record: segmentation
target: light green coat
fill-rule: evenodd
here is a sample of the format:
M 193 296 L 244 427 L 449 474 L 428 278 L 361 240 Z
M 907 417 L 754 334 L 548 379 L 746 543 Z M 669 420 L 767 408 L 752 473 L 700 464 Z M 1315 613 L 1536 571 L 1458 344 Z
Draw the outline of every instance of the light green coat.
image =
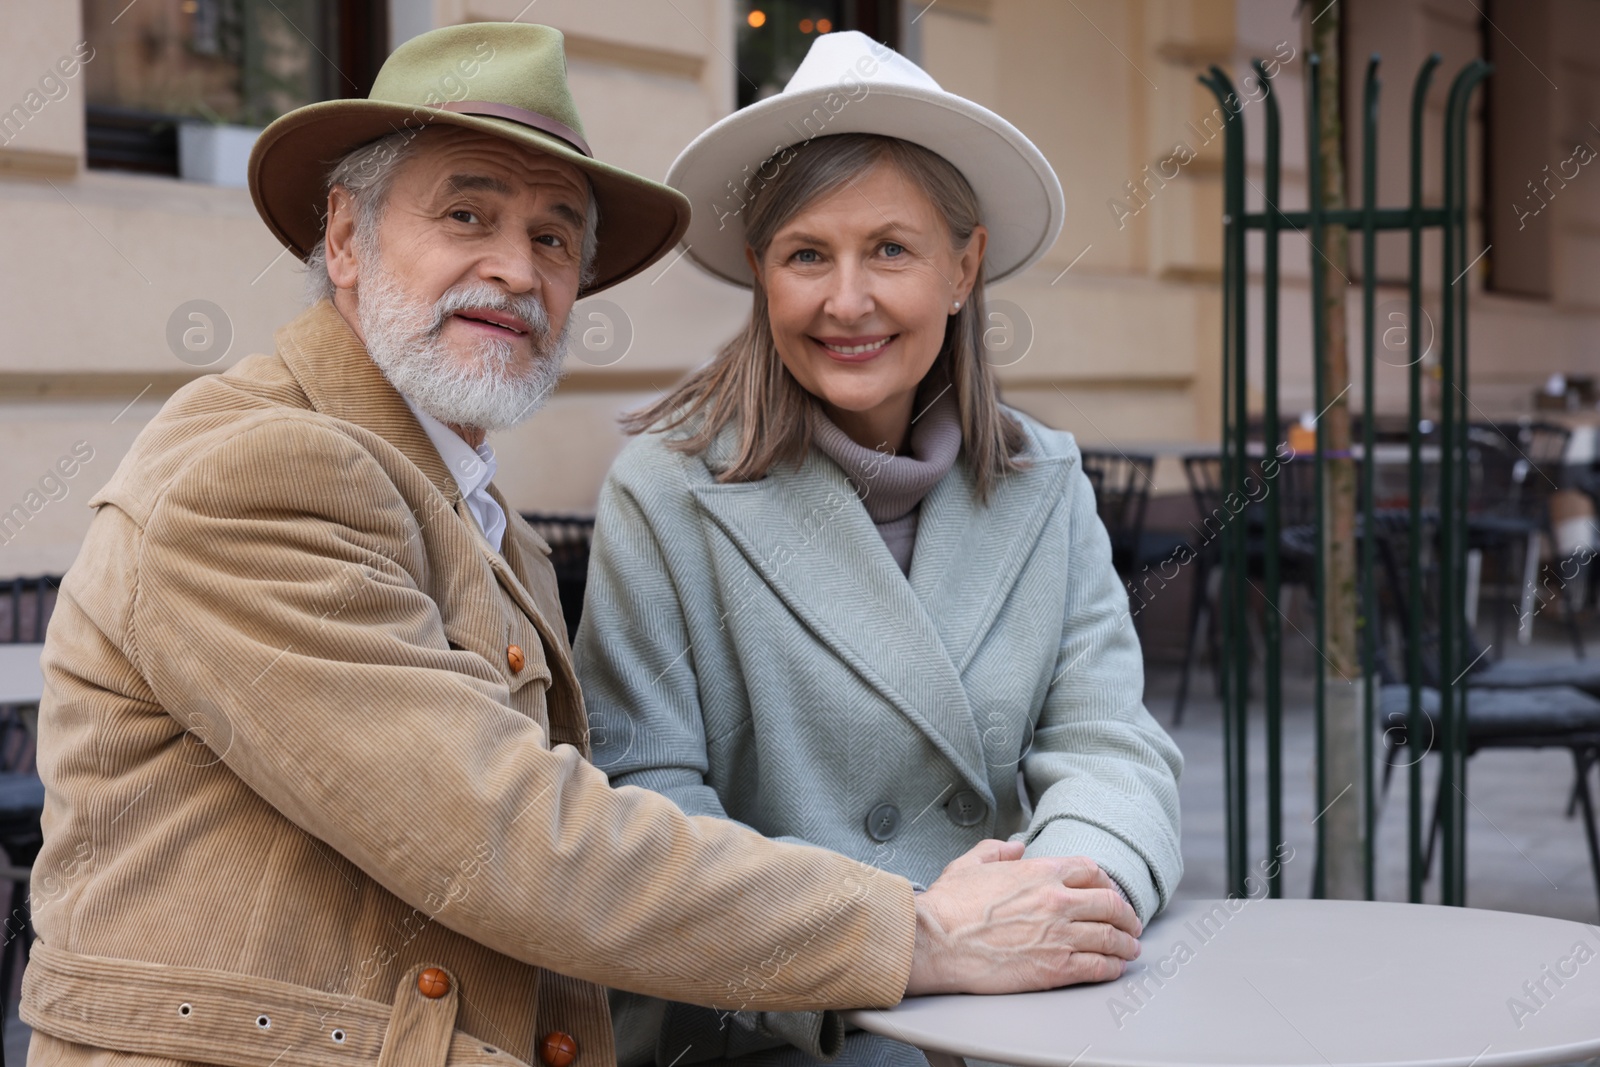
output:
M 1024 839 L 1028 855 L 1088 855 L 1116 880 L 1144 921 L 1165 906 L 1181 875 L 1177 781 L 1182 756 L 1144 707 L 1141 650 L 1075 441 L 1020 415 L 1030 438 L 1027 469 L 1005 477 L 982 505 L 964 455 L 924 500 L 909 575 L 901 573 L 841 469 L 819 451 L 754 483 L 716 484 L 713 471 L 731 442 L 726 432 L 704 457 L 684 456 L 650 433 L 628 444 L 602 489 L 576 661 L 591 720 L 594 759 L 615 784 L 657 789 L 692 814 L 728 816 L 772 837 L 809 842 L 930 884 L 946 864 L 986 837 Z M 807 1063 L 800 1049 L 829 1054 L 842 1034 L 832 1017 L 743 1013 L 721 1020 L 713 1011 L 673 1007 L 659 1036 L 658 1062 L 741 1057 L 742 1066 Z M 909 1047 L 852 1032 L 842 1060 L 854 1063 L 922 1063 Z M 620 1004 L 619 1029 L 638 1004 Z

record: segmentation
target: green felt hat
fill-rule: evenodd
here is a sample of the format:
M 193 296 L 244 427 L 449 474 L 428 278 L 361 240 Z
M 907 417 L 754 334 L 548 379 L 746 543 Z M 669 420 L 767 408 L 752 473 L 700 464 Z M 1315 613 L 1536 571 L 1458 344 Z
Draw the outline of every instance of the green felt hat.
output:
M 296 109 L 275 120 L 257 139 L 249 164 L 249 187 L 258 212 L 278 239 L 303 259 L 322 237 L 328 172 L 348 152 L 392 133 L 444 124 L 485 132 L 563 160 L 582 170 L 591 183 L 600 212 L 593 282 L 581 294 L 595 293 L 638 273 L 670 250 L 684 233 L 690 218 L 689 201 L 676 190 L 593 158 L 568 86 L 563 34 L 550 27 L 513 23 L 473 23 L 431 31 L 402 44 L 383 64 L 368 98 L 324 101 Z

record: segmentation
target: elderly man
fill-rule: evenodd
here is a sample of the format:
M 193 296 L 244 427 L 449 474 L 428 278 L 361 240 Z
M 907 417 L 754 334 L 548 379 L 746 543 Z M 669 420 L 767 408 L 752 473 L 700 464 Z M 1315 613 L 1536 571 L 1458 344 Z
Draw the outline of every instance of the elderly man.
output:
M 496 491 L 485 433 L 527 417 L 557 381 L 573 301 L 642 270 L 679 240 L 689 207 L 676 192 L 593 159 L 566 87 L 561 35 L 544 27 L 478 24 L 425 34 L 391 56 L 368 100 L 318 103 L 285 116 L 263 134 L 252 160 L 252 193 L 267 225 L 308 262 L 326 297 L 279 333 L 275 350 L 183 389 L 147 428 L 102 493 L 81 556 L 66 579 L 47 643 L 39 762 L 49 793 L 32 897 L 38 936 L 23 993 L 35 1064 L 198 1062 L 253 1067 L 612 1064 L 616 1060 L 603 985 L 738 1011 L 760 1028 L 762 1013 L 894 1004 L 906 992 L 1023 990 L 1115 975 L 1136 952 L 1137 922 L 1100 872 L 1085 860 L 1018 860 L 1020 847 L 987 842 L 918 896 L 907 881 L 821 850 L 771 842 L 726 821 L 687 817 L 655 792 L 612 788 L 593 766 L 546 547 Z

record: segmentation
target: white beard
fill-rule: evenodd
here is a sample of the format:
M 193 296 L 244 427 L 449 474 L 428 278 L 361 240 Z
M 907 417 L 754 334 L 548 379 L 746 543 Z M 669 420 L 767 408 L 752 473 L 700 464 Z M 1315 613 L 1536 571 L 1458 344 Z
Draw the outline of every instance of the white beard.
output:
M 571 324 L 557 337 L 551 337 L 548 316 L 541 301 L 531 295 L 513 295 L 485 281 L 452 287 L 433 306 L 412 296 L 377 255 L 363 257 L 370 266 L 363 271 L 357 294 L 358 319 L 369 355 L 393 387 L 427 413 L 444 423 L 490 431 L 505 429 L 524 421 L 541 407 L 562 376 Z M 528 370 L 519 374 L 514 369 L 517 342 L 486 337 L 476 342 L 464 363 L 441 337 L 442 326 L 452 312 L 469 307 L 489 308 L 518 316 L 529 324 L 534 357 Z

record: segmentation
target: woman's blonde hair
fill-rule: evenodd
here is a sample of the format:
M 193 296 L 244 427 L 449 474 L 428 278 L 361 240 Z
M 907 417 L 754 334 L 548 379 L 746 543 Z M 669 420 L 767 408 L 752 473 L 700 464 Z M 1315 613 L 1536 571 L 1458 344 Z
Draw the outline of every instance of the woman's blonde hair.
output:
M 750 321 L 708 364 L 697 370 L 665 396 L 621 420 L 627 433 L 689 429 L 671 439 L 671 447 L 690 454 L 701 454 L 729 422 L 738 424 L 738 442 L 731 461 L 716 474 L 719 483 L 760 480 L 776 462 L 801 463 L 811 446 L 814 421 L 821 413 L 817 402 L 783 366 L 771 332 L 766 295 L 759 279 L 755 280 Z M 980 221 L 978 199 L 960 172 L 941 156 L 904 140 L 879 135 L 849 134 L 818 138 L 798 148 L 745 204 L 747 242 L 760 259 L 779 229 L 808 205 L 879 165 L 891 165 L 921 188 L 947 223 L 954 248 L 964 249 Z M 963 448 L 974 472 L 980 499 L 985 499 L 999 478 L 1022 465 L 1018 458 L 1027 441 L 1019 421 L 1001 408 L 992 371 L 982 358 L 985 317 L 982 265 L 968 300 L 947 322 L 944 343 L 924 382 L 949 383 L 958 406 Z M 776 162 L 775 158 L 757 170 L 764 175 Z

